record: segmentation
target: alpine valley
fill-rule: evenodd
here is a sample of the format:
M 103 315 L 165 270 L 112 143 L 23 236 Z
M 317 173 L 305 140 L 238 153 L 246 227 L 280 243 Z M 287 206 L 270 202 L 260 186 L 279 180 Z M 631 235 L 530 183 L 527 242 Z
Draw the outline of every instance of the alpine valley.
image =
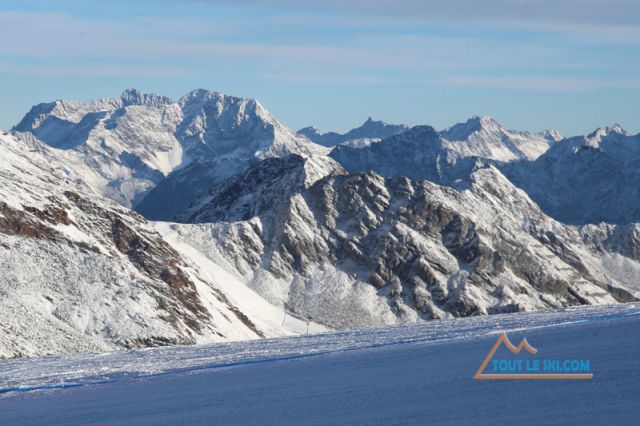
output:
M 392 125 L 369 118 L 363 125 L 344 134 L 322 133 L 311 126 L 293 133 L 257 101 L 196 89 L 176 101 L 128 88 L 120 97 L 85 102 L 57 101 L 34 106 L 14 128 L 0 137 L 0 358 L 249 339 L 479 315 L 528 311 L 578 305 L 613 304 L 640 300 L 640 177 L 637 166 L 640 156 L 640 135 L 631 135 L 617 125 L 599 129 L 588 135 L 566 138 L 552 130 L 535 133 L 507 129 L 490 117 L 475 117 L 440 131 L 428 126 Z

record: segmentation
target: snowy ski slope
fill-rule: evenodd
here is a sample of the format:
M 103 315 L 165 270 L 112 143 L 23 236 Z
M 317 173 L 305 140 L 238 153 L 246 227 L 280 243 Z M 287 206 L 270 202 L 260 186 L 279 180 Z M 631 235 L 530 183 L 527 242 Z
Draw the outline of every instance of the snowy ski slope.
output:
M 623 305 L 572 308 L 523 314 L 511 314 L 421 323 L 403 326 L 190 347 L 178 347 L 116 352 L 98 355 L 41 357 L 6 361 L 0 364 L 0 424 L 175 424 L 183 422 L 217 424 L 500 424 L 508 422 L 558 424 L 634 424 L 640 411 L 638 396 L 640 338 L 636 337 L 640 319 L 640 302 Z M 500 333 L 507 330 L 514 343 L 525 337 L 546 356 L 590 358 L 595 378 L 587 381 L 476 381 L 471 378 Z

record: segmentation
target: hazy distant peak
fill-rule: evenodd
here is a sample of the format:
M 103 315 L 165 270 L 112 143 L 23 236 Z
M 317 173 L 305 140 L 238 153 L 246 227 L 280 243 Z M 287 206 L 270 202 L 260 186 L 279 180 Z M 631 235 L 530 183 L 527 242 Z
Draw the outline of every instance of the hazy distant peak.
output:
M 454 141 L 459 140 L 466 140 L 474 133 L 482 131 L 497 133 L 503 130 L 505 128 L 494 119 L 488 116 L 473 116 L 465 122 L 456 124 L 442 131 L 441 134 L 444 138 Z
M 355 128 L 344 134 L 340 134 L 335 132 L 321 133 L 317 128 L 310 126 L 300 129 L 297 133 L 302 135 L 315 142 L 322 145 L 331 147 L 349 141 L 360 139 L 383 139 L 403 132 L 409 130 L 408 126 L 400 124 L 401 125 L 390 124 L 380 120 L 375 120 L 369 116 L 361 126 Z
M 603 142 L 614 141 L 618 141 L 630 136 L 630 135 L 623 127 L 618 124 L 615 124 L 609 127 L 602 127 L 598 128 L 584 138 L 586 145 L 590 146 L 597 147 Z
M 122 101 L 123 106 L 137 105 L 142 106 L 158 106 L 167 105 L 174 102 L 169 98 L 164 96 L 154 94 L 150 94 L 144 93 L 134 88 L 128 88 L 121 94 L 120 98 Z

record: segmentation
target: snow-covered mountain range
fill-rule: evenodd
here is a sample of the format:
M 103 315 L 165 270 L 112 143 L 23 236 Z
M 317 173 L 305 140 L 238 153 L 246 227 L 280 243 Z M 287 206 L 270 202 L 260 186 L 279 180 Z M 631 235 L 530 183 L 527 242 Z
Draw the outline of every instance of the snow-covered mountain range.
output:
M 588 135 L 570 138 L 556 144 L 535 161 L 505 165 L 503 169 L 513 182 L 524 190 L 550 215 L 565 223 L 582 224 L 603 222 L 621 224 L 640 222 L 640 135 L 631 135 L 618 125 L 605 128 L 600 128 Z
M 305 330 L 304 323 L 292 318 L 283 327 L 281 310 L 274 307 L 215 265 L 197 258 L 187 251 L 178 252 L 141 216 L 94 192 L 90 188 L 70 181 L 58 165 L 31 149 L 29 145 L 8 135 L 0 136 L 0 304 L 0 358 L 67 352 L 101 351 L 123 348 L 245 339 L 291 334 Z
M 373 170 L 385 177 L 404 176 L 420 180 L 429 180 L 436 183 L 449 184 L 466 177 L 480 164 L 491 162 L 508 162 L 516 160 L 534 160 L 562 138 L 557 131 L 549 131 L 534 133 L 508 130 L 493 119 L 486 117 L 474 117 L 464 123 L 460 123 L 440 132 L 429 126 L 417 126 L 405 132 L 393 136 L 376 143 L 362 144 L 345 144 L 335 147 L 330 155 L 351 172 L 365 172 Z
M 428 319 L 534 310 L 552 307 L 633 301 L 640 298 L 640 229 L 636 205 L 639 138 L 616 126 L 582 137 L 563 139 L 555 130 L 536 133 L 509 130 L 489 117 L 475 117 L 440 132 L 427 125 L 410 128 L 369 121 L 344 135 L 289 131 L 256 101 L 195 89 L 177 101 L 129 89 L 118 98 L 84 102 L 57 101 L 36 106 L 0 141 L 1 253 L 0 303 L 9 315 L 0 321 L 0 356 L 9 357 L 53 352 L 98 351 L 124 347 L 226 340 L 305 332 L 308 320 L 312 330 L 401 323 Z
M 370 116 L 361 126 L 353 129 L 344 134 L 333 132 L 322 133 L 316 128 L 311 126 L 298 130 L 297 134 L 301 135 L 318 144 L 328 147 L 332 147 L 342 143 L 357 141 L 368 140 L 377 141 L 403 132 L 409 129 L 408 126 L 400 124 L 401 125 L 390 124 L 377 120 L 373 120 Z
M 416 126 L 405 132 L 391 137 L 378 142 L 365 145 L 354 145 L 348 144 L 336 146 L 329 155 L 341 164 L 351 173 L 363 173 L 374 171 L 384 177 L 398 177 L 403 176 L 418 180 L 427 180 L 441 184 L 449 184 L 468 175 L 484 159 L 474 156 L 465 156 L 456 151 L 452 151 L 447 148 L 447 141 L 443 139 L 435 129 L 430 126 Z
M 525 193 L 514 186 L 497 168 L 489 165 L 472 172 L 470 186 L 460 190 L 405 178 L 385 179 L 374 172 L 348 174 L 336 164 L 326 163 L 311 185 L 304 184 L 304 171 L 314 159 L 292 157 L 263 161 L 207 196 L 180 217 L 184 221 L 202 225 L 176 225 L 183 237 L 216 262 L 237 273 L 249 285 L 273 303 L 284 306 L 301 315 L 337 328 L 470 315 L 529 310 L 578 304 L 595 304 L 635 300 L 640 289 L 634 281 L 640 277 L 639 258 L 611 241 L 615 238 L 627 241 L 638 231 L 604 226 L 581 229 L 559 223 L 545 215 Z
M 64 166 L 72 179 L 88 184 L 101 193 L 127 207 L 140 206 L 140 210 L 149 217 L 160 218 L 161 214 L 154 215 L 158 204 L 169 204 L 177 194 L 188 204 L 191 200 L 187 195 L 189 187 L 180 185 L 180 177 L 196 168 L 200 174 L 204 162 L 207 168 L 208 178 L 228 177 L 257 159 L 294 153 L 304 155 L 327 151 L 304 138 L 297 137 L 270 114 L 256 100 L 239 98 L 204 90 L 194 90 L 175 102 L 161 96 L 144 94 L 134 89 L 127 89 L 120 97 L 87 102 L 58 101 L 34 106 L 13 130 L 22 138 L 30 140 L 35 148 L 48 158 L 59 160 Z M 178 177 L 170 179 L 175 185 L 164 184 L 147 203 L 141 203 L 148 192 L 176 170 L 180 170 Z M 199 165 L 186 169 L 194 161 Z

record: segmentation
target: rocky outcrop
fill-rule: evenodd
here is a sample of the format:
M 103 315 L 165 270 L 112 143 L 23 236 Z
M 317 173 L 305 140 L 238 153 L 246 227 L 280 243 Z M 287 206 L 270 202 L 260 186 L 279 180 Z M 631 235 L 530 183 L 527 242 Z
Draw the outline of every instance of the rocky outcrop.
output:
M 211 190 L 178 215 L 176 219 L 181 222 L 192 223 L 247 220 L 273 208 L 279 205 L 286 205 L 291 196 L 304 190 L 324 176 L 331 174 L 341 174 L 346 173 L 340 165 L 329 158 L 323 156 L 304 158 L 296 154 L 281 158 L 271 158 L 257 163 L 246 171 L 230 178 L 226 181 L 218 185 L 214 185 Z
M 556 222 L 548 217 L 521 191 L 514 186 L 493 166 L 481 167 L 471 174 L 467 187 L 456 189 L 403 178 L 386 179 L 373 172 L 358 174 L 330 173 L 307 187 L 291 184 L 283 170 L 302 159 L 275 159 L 251 169 L 228 185 L 225 190 L 213 192 L 188 220 L 208 224 L 204 236 L 184 225 L 184 231 L 199 250 L 217 259 L 224 259 L 229 268 L 246 277 L 247 282 L 275 303 L 280 303 L 299 314 L 335 327 L 345 327 L 416 320 L 521 311 L 573 305 L 605 303 L 635 299 L 639 294 L 602 262 L 614 251 L 605 237 L 590 233 L 596 242 L 586 243 L 579 229 Z M 279 186 L 269 189 L 268 182 L 277 182 Z M 265 186 L 256 186 L 251 182 L 265 182 Z M 247 208 L 246 200 L 252 200 L 251 208 Z

